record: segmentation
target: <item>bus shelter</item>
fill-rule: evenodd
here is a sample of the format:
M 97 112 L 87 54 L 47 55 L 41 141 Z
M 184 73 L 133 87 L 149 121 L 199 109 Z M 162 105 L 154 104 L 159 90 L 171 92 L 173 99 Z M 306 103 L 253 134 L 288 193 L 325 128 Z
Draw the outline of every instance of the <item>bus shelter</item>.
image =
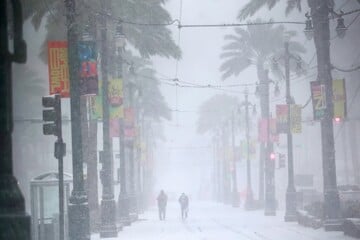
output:
M 31 200 L 32 233 L 32 240 L 59 240 L 59 193 L 58 191 L 59 177 L 57 172 L 47 172 L 36 177 L 30 182 Z M 66 204 L 68 201 L 70 194 L 70 189 L 72 181 L 72 177 L 70 174 L 64 173 L 64 207 L 65 229 L 64 240 L 68 239 L 67 209 Z

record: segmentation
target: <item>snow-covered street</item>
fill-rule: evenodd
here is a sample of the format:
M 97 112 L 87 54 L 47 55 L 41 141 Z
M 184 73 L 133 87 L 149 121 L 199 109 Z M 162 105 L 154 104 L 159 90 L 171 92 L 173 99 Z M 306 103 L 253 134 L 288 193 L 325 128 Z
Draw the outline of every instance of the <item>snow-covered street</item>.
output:
M 341 232 L 326 232 L 322 229 L 315 230 L 310 228 L 306 228 L 301 226 L 296 223 L 285 223 L 283 220 L 283 212 L 278 211 L 276 217 L 265 217 L 262 210 L 256 211 L 245 211 L 241 208 L 234 208 L 221 204 L 198 202 L 190 205 L 189 218 L 185 221 L 181 221 L 179 206 L 175 202 L 170 202 L 168 208 L 166 219 L 165 221 L 158 221 L 157 208 L 152 208 L 148 211 L 140 216 L 140 220 L 134 223 L 129 227 L 125 227 L 118 235 L 118 239 L 145 240 L 229 240 L 303 240 L 345 240 L 354 238 L 346 236 Z M 91 240 L 96 240 L 100 239 L 98 234 L 92 236 Z

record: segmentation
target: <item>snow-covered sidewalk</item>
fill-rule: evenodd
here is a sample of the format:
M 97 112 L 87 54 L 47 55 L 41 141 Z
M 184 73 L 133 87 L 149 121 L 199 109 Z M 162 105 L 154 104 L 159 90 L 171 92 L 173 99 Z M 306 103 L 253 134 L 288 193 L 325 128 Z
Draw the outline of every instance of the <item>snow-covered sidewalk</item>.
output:
M 192 203 L 190 207 L 189 217 L 186 221 L 182 221 L 180 217 L 180 210 L 178 204 L 172 201 L 168 205 L 166 221 L 158 221 L 157 209 L 153 208 L 144 214 L 139 216 L 140 220 L 125 228 L 118 233 L 118 239 L 127 240 L 208 240 L 283 240 L 349 240 L 354 238 L 346 236 L 341 232 L 326 232 L 322 229 L 315 230 L 310 228 L 306 228 L 301 226 L 296 223 L 285 223 L 283 220 L 283 212 L 278 212 L 277 216 L 271 217 L 265 217 L 262 211 L 245 211 L 241 208 L 234 208 L 221 204 L 202 202 Z M 91 240 L 100 240 L 99 234 L 93 234 Z

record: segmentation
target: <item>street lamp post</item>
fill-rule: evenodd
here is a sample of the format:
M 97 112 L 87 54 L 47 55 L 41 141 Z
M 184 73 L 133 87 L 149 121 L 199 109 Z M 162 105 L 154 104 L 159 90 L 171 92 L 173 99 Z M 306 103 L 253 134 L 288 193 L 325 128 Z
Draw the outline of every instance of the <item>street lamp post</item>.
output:
M 325 230 L 339 230 L 341 226 L 341 219 L 339 193 L 338 194 L 337 186 L 335 156 L 333 128 L 333 102 L 332 83 L 330 55 L 330 39 L 329 18 L 331 2 L 330 1 L 318 0 L 308 0 L 308 4 L 311 10 L 310 14 L 313 21 L 313 27 L 314 39 L 317 56 L 318 79 L 325 87 L 325 91 L 326 107 L 324 116 L 321 121 L 322 153 L 324 188 L 324 206 L 325 220 L 324 224 Z M 339 28 L 337 33 L 343 33 L 344 28 Z
M 124 129 L 124 122 L 123 118 L 119 118 L 119 144 L 120 166 L 120 192 L 118 198 L 118 207 L 119 219 L 122 224 L 129 226 L 131 223 L 129 215 L 129 199 L 127 191 L 126 170 L 125 148 Z M 119 80 L 122 80 L 124 85 L 123 74 L 123 49 L 125 46 L 125 37 L 121 23 L 119 23 L 117 27 L 116 36 L 117 53 L 118 61 L 117 73 Z
M 239 207 L 240 202 L 239 199 L 239 195 L 237 185 L 237 173 L 236 162 L 235 145 L 235 126 L 234 128 L 235 122 L 235 113 L 233 110 L 232 115 L 231 124 L 232 136 L 231 134 L 232 140 L 232 153 L 233 151 L 232 158 L 232 182 L 233 180 L 232 188 L 233 186 L 232 193 L 232 206 L 235 207 Z
M 103 127 L 103 150 L 100 154 L 100 160 L 102 164 L 102 168 L 100 172 L 100 178 L 103 186 L 102 190 L 101 209 L 101 216 L 100 237 L 102 238 L 117 237 L 116 214 L 116 204 L 114 198 L 114 190 L 112 162 L 111 142 L 109 126 L 110 113 L 109 104 L 109 91 L 108 72 L 109 68 L 108 57 L 108 47 L 107 16 L 103 15 L 102 18 L 102 24 L 101 35 L 102 41 L 101 52 L 102 90 Z M 103 11 L 106 13 L 109 9 L 109 0 L 103 2 Z
M 251 175 L 251 171 L 250 150 L 250 136 L 249 115 L 249 107 L 253 107 L 253 111 L 255 114 L 255 105 L 251 104 L 248 100 L 248 91 L 245 91 L 245 101 L 240 105 L 245 107 L 245 111 L 246 131 L 246 141 L 247 145 L 246 152 L 246 156 L 247 176 L 247 190 L 245 204 L 245 209 L 250 210 L 254 208 L 254 202 L 252 186 Z
M 80 93 L 79 68 L 80 63 L 78 56 L 78 25 L 76 19 L 76 8 L 74 0 L 65 0 L 67 24 L 68 49 L 69 67 L 70 89 L 71 126 L 72 146 L 73 188 L 69 201 L 68 209 L 69 227 L 69 240 L 76 240 L 81 239 L 83 240 L 90 239 L 89 212 L 87 196 L 84 187 L 83 161 L 82 142 L 81 128 Z
M 130 139 L 128 143 L 129 159 L 129 202 L 130 216 L 131 220 L 135 221 L 138 217 L 137 212 L 137 199 L 135 191 L 136 191 L 135 180 L 135 170 L 134 143 L 134 139 Z M 128 85 L 129 101 L 129 107 L 132 108 L 134 107 L 133 101 L 135 88 L 135 84 L 134 83 L 129 81 Z M 133 109 L 132 110 L 134 113 Z M 136 126 L 131 126 L 134 127 Z
M 0 6 L 0 91 L 2 98 L 0 102 L 0 144 L 1 148 L 0 155 L 0 187 L 1 191 L 0 196 L 0 239 L 6 239 L 13 240 L 22 239 L 26 240 L 31 239 L 30 226 L 30 218 L 25 211 L 25 202 L 18 185 L 18 182 L 13 174 L 12 147 L 13 116 L 12 107 L 12 85 L 11 68 L 12 62 L 22 63 L 26 63 L 26 44 L 23 38 L 22 26 L 23 22 L 21 4 L 19 0 L 14 1 L 1 1 Z M 14 36 L 14 54 L 10 53 L 9 49 L 8 14 L 8 8 L 12 9 Z M 11 8 L 7 4 L 11 2 Z
M 290 108 L 292 101 L 290 90 L 290 58 L 293 57 L 289 52 L 289 43 L 287 40 L 285 43 L 285 66 L 286 88 L 286 103 L 288 107 L 287 118 L 288 127 L 287 132 L 287 140 L 288 162 L 288 185 L 286 193 L 286 210 L 284 220 L 288 222 L 292 221 L 296 221 L 297 217 L 296 216 L 296 191 L 294 183 L 294 174 L 293 151 L 293 146 L 291 128 L 290 124 L 291 118 L 291 113 Z

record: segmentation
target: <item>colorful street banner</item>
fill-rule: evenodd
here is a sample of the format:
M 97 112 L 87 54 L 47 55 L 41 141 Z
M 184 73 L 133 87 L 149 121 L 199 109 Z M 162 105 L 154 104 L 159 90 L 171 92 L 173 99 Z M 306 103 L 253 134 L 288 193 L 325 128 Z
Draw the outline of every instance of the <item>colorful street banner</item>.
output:
M 287 133 L 289 128 L 288 127 L 288 106 L 287 104 L 283 104 L 281 105 L 276 105 L 276 126 L 277 132 L 278 134 L 283 133 Z
M 325 89 L 325 85 L 320 83 L 320 81 L 314 81 L 310 83 L 311 85 L 311 92 L 313 107 L 314 120 L 320 120 L 324 117 L 326 108 L 326 100 Z
M 115 79 L 109 81 L 109 100 L 110 102 L 111 98 L 114 104 L 110 104 L 109 109 L 110 107 L 110 119 L 115 119 L 124 118 L 123 96 L 123 83 L 121 79 Z M 101 93 L 102 85 L 100 80 L 99 82 L 99 94 L 100 95 L 91 97 L 91 119 L 102 119 L 102 91 Z
M 302 106 L 300 105 L 293 104 L 291 105 L 290 106 L 290 125 L 291 133 L 292 133 L 296 134 L 301 133 L 302 129 L 302 123 L 301 125 L 302 115 Z
M 109 101 L 110 105 L 114 107 L 118 107 L 123 105 L 123 83 L 122 79 L 113 79 L 109 81 Z
M 63 98 L 67 98 L 70 97 L 70 84 L 69 80 L 68 57 L 68 50 L 66 41 L 48 41 L 48 61 L 49 83 L 49 95 L 60 93 Z
M 343 79 L 335 79 L 337 80 L 333 80 L 333 94 L 334 114 L 334 118 L 346 118 L 347 111 L 346 106 L 346 95 L 345 80 Z
M 96 45 L 95 41 L 79 41 L 78 44 L 78 55 L 80 62 L 80 95 L 97 95 L 99 90 L 98 83 L 97 59 Z
M 271 120 L 265 119 L 260 119 L 258 125 L 258 141 L 264 143 L 269 141 L 274 142 L 278 142 L 279 140 L 279 135 L 277 134 L 276 127 L 276 119 L 269 119 Z M 268 121 L 270 125 L 268 129 Z M 269 137 L 268 135 L 269 129 L 270 131 Z
M 102 96 L 92 96 L 91 99 L 91 112 L 90 110 L 91 119 L 102 119 L 103 110 L 102 105 Z M 117 119 L 124 118 L 124 109 L 122 106 L 116 107 L 114 107 L 110 106 L 110 119 Z

